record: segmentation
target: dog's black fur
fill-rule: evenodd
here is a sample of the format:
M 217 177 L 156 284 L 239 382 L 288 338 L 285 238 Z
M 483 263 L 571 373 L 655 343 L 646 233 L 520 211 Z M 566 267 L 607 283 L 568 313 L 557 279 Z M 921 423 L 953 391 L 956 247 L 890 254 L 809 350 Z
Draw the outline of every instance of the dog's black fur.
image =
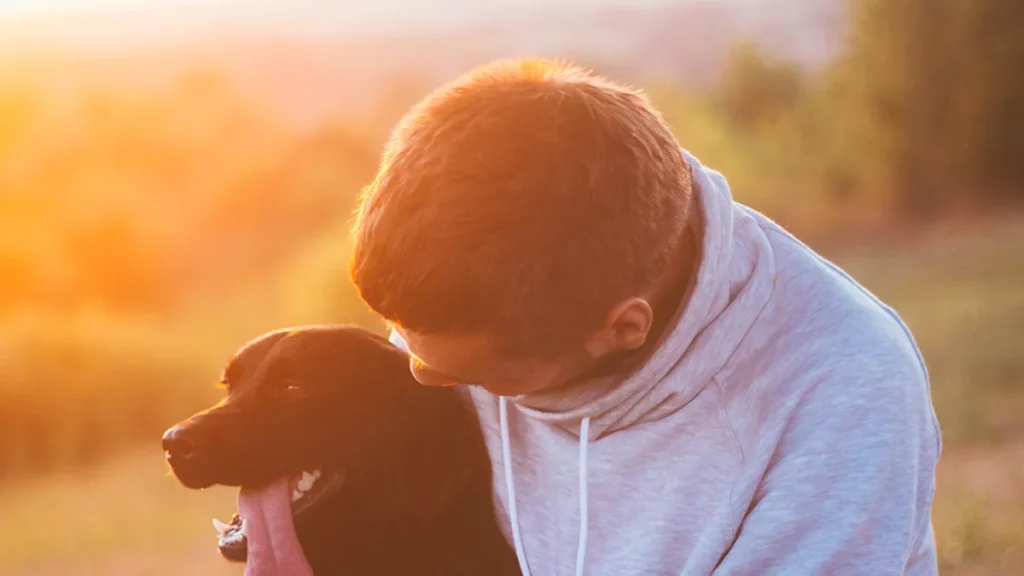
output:
M 258 486 L 278 478 L 321 467 L 344 471 L 344 482 L 336 492 L 324 496 L 294 518 L 300 542 L 316 576 L 392 574 L 503 576 L 520 574 L 515 555 L 498 528 L 492 502 L 490 463 L 477 419 L 465 398 L 455 390 L 421 387 L 410 375 L 406 353 L 368 331 L 348 326 L 322 326 L 271 332 L 246 345 L 227 366 L 224 380 L 230 391 L 223 402 L 182 422 L 164 434 L 164 446 L 174 474 L 186 486 L 197 489 L 213 485 Z

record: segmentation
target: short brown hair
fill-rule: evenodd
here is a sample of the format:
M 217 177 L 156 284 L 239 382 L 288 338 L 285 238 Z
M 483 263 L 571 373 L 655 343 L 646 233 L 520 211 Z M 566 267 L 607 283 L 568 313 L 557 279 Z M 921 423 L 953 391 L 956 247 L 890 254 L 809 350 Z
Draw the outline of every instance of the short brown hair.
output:
M 661 274 L 685 226 L 692 195 L 690 171 L 669 128 L 641 93 L 567 64 L 532 60 L 496 62 L 473 71 L 425 98 L 398 124 L 387 147 L 376 179 L 364 192 L 353 230 L 354 248 L 351 276 L 365 302 L 385 319 L 419 333 L 481 332 L 494 336 L 506 347 L 534 353 L 557 347 L 597 327 L 613 304 L 651 287 Z

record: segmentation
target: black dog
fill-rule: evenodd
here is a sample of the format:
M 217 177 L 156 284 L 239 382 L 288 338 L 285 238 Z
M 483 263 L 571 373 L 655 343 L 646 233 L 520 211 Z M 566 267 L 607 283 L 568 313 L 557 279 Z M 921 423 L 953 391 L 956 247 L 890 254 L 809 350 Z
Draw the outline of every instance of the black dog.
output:
M 229 393 L 223 402 L 169 429 L 162 441 L 174 474 L 187 487 L 197 489 L 217 484 L 239 486 L 245 490 L 291 477 L 291 516 L 302 551 L 317 576 L 392 574 L 499 576 L 520 574 L 515 555 L 500 531 L 492 508 L 491 469 L 480 427 L 467 400 L 455 390 L 420 386 L 409 373 L 407 355 L 385 340 L 365 330 L 341 325 L 273 331 L 244 346 L 227 367 L 222 380 Z M 221 553 L 231 561 L 246 560 L 246 537 L 238 514 L 230 526 L 219 523 Z

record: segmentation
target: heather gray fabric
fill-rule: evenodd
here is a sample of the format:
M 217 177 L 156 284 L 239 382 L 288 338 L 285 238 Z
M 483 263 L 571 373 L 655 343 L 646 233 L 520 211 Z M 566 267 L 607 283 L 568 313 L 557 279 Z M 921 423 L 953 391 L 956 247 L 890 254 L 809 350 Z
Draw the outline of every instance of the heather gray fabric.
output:
M 941 445 L 923 362 L 910 335 L 897 315 L 835 266 L 827 262 L 762 215 L 733 201 L 725 179 L 686 154 L 695 176 L 703 235 L 701 264 L 686 305 L 648 363 L 633 374 L 601 382 L 568 396 L 499 398 L 478 387 L 467 387 L 481 418 L 494 468 L 495 505 L 508 537 L 533 576 L 561 576 L 819 574 L 840 575 L 937 574 L 937 560 L 930 517 L 935 468 Z M 404 347 L 396 333 L 391 340 Z

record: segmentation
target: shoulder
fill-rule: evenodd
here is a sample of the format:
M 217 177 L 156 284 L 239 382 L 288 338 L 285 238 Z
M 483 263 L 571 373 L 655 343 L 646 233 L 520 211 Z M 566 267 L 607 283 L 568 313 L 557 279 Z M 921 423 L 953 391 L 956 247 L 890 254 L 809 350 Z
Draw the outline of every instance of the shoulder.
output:
M 938 429 L 933 410 L 926 367 L 910 332 L 896 312 L 834 264 L 819 255 L 767 219 L 750 211 L 765 233 L 775 257 L 776 275 L 772 297 L 747 339 L 744 354 L 738 354 L 721 377 L 739 421 L 760 422 L 751 426 L 750 435 L 757 435 L 769 421 L 783 428 L 791 419 L 822 420 L 844 421 L 862 430 L 871 425 L 880 431 L 901 427 L 938 439 Z
M 791 357 L 795 363 L 816 365 L 819 371 L 830 373 L 857 372 L 859 380 L 875 380 L 874 376 L 894 375 L 926 384 L 927 371 L 911 332 L 896 312 L 838 266 L 818 254 L 772 222 L 754 213 L 771 245 L 776 264 L 776 274 L 772 298 L 759 322 L 758 329 L 772 336 L 764 352 L 775 357 Z

